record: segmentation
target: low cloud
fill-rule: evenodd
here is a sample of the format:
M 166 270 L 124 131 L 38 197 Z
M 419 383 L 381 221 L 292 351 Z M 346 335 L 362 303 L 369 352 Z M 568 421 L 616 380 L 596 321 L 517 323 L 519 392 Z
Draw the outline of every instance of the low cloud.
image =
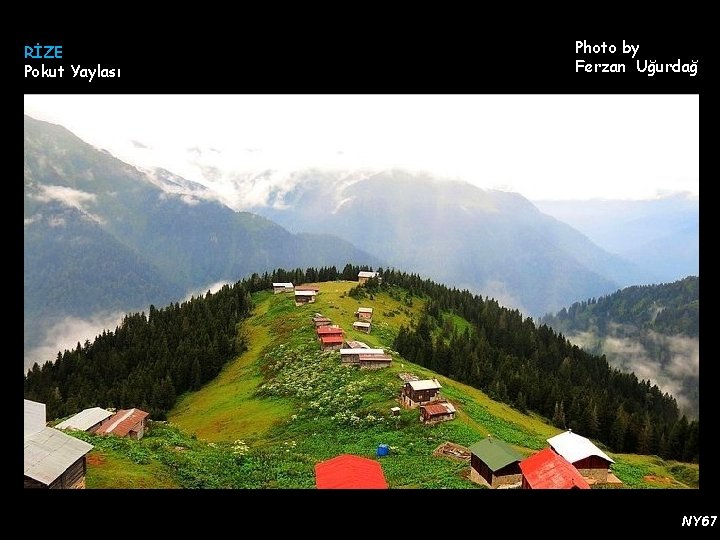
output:
M 95 194 L 84 192 L 70 187 L 53 185 L 38 185 L 38 191 L 33 197 L 40 201 L 45 202 L 58 201 L 64 204 L 82 210 L 86 210 L 85 205 L 90 202 L 94 202 L 96 198 Z
M 511 309 L 516 309 L 525 315 L 531 312 L 525 308 L 519 298 L 509 291 L 505 283 L 499 280 L 488 280 L 479 288 L 481 295 L 496 299 L 500 304 Z
M 99 223 L 103 222 L 102 218 L 90 212 L 88 208 L 90 204 L 95 202 L 96 198 L 95 194 L 84 192 L 70 187 L 53 185 L 38 185 L 36 193 L 31 196 L 41 202 L 48 202 L 57 201 L 64 205 L 78 210 L 91 219 Z M 63 225 L 64 223 L 50 223 L 51 226 Z
M 114 330 L 121 322 L 126 312 L 117 311 L 109 313 L 99 313 L 88 318 L 70 317 L 64 318 L 47 329 L 40 345 L 27 351 L 24 356 L 24 370 L 27 371 L 36 362 L 41 366 L 47 361 L 54 361 L 59 351 L 75 348 L 78 342 L 82 344 L 87 340 L 91 341 L 104 330 Z
M 74 349 L 79 341 L 82 345 L 87 340 L 92 341 L 105 330 L 113 331 L 119 326 L 126 314 L 142 311 L 147 312 L 147 307 L 123 311 L 101 312 L 85 318 L 70 316 L 57 320 L 46 330 L 38 346 L 27 350 L 24 355 L 24 370 L 28 371 L 36 361 L 41 367 L 46 361 L 54 361 L 57 357 L 57 353 L 69 349 Z M 234 281 L 217 281 L 188 292 L 183 301 L 188 300 L 193 296 L 204 295 L 209 290 L 214 293 L 221 289 L 225 284 L 234 285 Z
M 605 354 L 610 364 L 626 372 L 634 372 L 639 379 L 649 380 L 652 384 L 656 384 L 662 391 L 673 394 L 682 410 L 695 414 L 697 410 L 696 396 L 688 394 L 687 388 L 688 384 L 696 384 L 699 376 L 699 339 L 682 335 L 665 335 L 652 331 L 646 331 L 643 335 L 644 343 L 634 337 L 607 337 L 601 340 L 593 332 L 580 332 L 567 337 L 574 343 L 590 351 L 596 351 L 598 346 L 601 354 Z M 665 351 L 661 359 L 650 349 Z M 619 325 L 613 328 L 614 332 L 624 328 Z
M 191 290 L 187 292 L 183 300 L 184 301 L 190 300 L 193 296 L 196 297 L 206 294 L 209 290 L 213 294 L 219 290 L 225 285 L 234 285 L 235 282 L 231 281 L 218 281 L 207 285 L 203 287 L 199 287 Z
M 145 149 L 151 149 L 153 148 L 149 146 L 142 143 L 142 142 L 135 140 L 131 140 L 131 144 L 136 148 Z
M 35 222 L 39 221 L 42 217 L 42 215 L 40 214 L 34 214 L 34 215 L 27 218 L 24 218 L 24 226 L 26 226 L 30 225 Z

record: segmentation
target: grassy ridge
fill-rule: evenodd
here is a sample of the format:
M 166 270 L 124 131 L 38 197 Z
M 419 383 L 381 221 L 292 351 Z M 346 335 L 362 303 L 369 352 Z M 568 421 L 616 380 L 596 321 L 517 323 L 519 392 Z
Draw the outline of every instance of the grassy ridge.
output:
M 392 488 L 477 488 L 465 478 L 469 469 L 467 463 L 432 456 L 432 451 L 447 439 L 466 446 L 489 434 L 509 442 L 526 456 L 546 445 L 545 439 L 560 431 L 539 417 L 523 414 L 507 405 L 493 401 L 481 391 L 440 376 L 444 395 L 459 408 L 456 420 L 433 426 L 420 425 L 417 410 L 403 410 L 397 419 L 388 414 L 402 385 L 397 373 L 408 370 L 422 377 L 437 377 L 433 372 L 405 361 L 395 353 L 392 367 L 377 371 L 361 371 L 339 365 L 338 352 L 320 353 L 310 318 L 317 310 L 342 326 L 348 338 L 388 349 L 401 324 L 409 324 L 421 311 L 425 303 L 416 297 L 409 306 L 400 291 L 380 294 L 360 302 L 346 295 L 355 282 L 319 283 L 320 292 L 317 303 L 296 308 L 291 295 L 256 294 L 256 311 L 241 330 L 249 336 L 250 349 L 224 368 L 218 377 L 200 390 L 183 396 L 169 416 L 170 424 L 155 424 L 143 440 L 114 443 L 88 435 L 81 435 L 97 446 L 96 460 L 105 462 L 89 466 L 88 487 L 162 487 L 309 488 L 314 486 L 314 465 L 319 461 L 346 452 L 372 457 L 379 443 L 391 445 L 391 455 L 381 460 L 388 482 Z M 653 456 L 615 455 L 615 473 L 630 487 L 693 487 L 697 485 L 697 465 L 668 463 Z M 355 310 L 362 305 L 374 307 L 373 330 L 371 336 L 351 329 Z
M 261 351 L 272 341 L 269 328 L 265 321 L 266 311 L 271 305 L 267 300 L 271 293 L 259 293 L 255 299 L 258 305 L 255 316 L 244 325 L 243 330 L 251 344 L 251 348 L 225 367 L 215 379 L 196 392 L 187 393 L 180 398 L 168 417 L 169 421 L 205 440 L 212 441 L 234 440 L 240 438 L 256 439 L 262 436 L 276 420 L 289 415 L 291 409 L 290 404 L 281 400 L 260 400 L 254 397 L 254 393 L 262 379 L 258 366 L 258 358 Z

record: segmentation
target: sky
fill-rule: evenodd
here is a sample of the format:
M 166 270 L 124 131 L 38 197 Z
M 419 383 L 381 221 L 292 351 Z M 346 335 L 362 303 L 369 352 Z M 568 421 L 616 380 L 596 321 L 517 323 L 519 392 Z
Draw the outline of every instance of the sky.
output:
M 340 170 L 401 168 L 429 172 L 444 178 L 463 180 L 484 188 L 518 192 L 531 200 L 564 199 L 646 199 L 681 192 L 699 196 L 699 96 L 693 95 L 75 95 L 25 95 L 24 113 L 38 119 L 61 124 L 92 145 L 106 149 L 125 162 L 144 167 L 159 167 L 222 191 L 232 191 L 237 185 L 224 181 L 229 175 L 273 170 L 276 176 L 309 167 L 331 168 Z

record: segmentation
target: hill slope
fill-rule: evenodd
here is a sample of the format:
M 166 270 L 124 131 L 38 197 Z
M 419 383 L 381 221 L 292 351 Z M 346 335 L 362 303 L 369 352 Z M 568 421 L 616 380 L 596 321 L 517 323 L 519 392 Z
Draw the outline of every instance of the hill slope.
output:
M 138 309 L 152 303 L 161 304 L 180 299 L 187 291 L 278 267 L 342 265 L 348 262 L 377 265 L 380 260 L 331 235 L 295 235 L 265 218 L 246 212 L 236 212 L 210 199 L 202 186 L 195 185 L 191 196 L 181 190 L 194 184 L 163 171 L 147 174 L 85 143 L 63 127 L 38 121 L 26 116 L 24 121 L 25 315 L 25 350 L 37 345 L 48 324 L 69 315 L 88 318 L 99 311 Z
M 408 325 L 423 313 L 426 301 L 400 290 L 379 293 L 361 302 L 347 295 L 356 282 L 321 282 L 317 304 L 296 308 L 289 295 L 254 294 L 255 309 L 240 331 L 248 339 L 248 349 L 224 367 L 218 377 L 194 392 L 183 395 L 169 415 L 170 425 L 154 423 L 148 436 L 141 441 L 117 440 L 81 435 L 95 444 L 88 473 L 88 487 L 164 487 L 309 488 L 314 486 L 314 463 L 344 452 L 372 456 L 379 443 L 391 445 L 391 455 L 380 461 L 391 488 L 476 488 L 467 478 L 468 463 L 432 456 L 433 450 L 447 440 L 467 446 L 489 433 L 510 443 L 526 456 L 545 445 L 545 439 L 561 431 L 542 419 L 489 399 L 483 392 L 411 363 L 393 352 L 393 367 L 371 373 L 338 366 L 337 353 L 320 354 L 309 317 L 318 310 L 343 327 L 349 336 L 388 349 L 402 325 Z M 420 425 L 416 411 L 403 411 L 397 420 L 388 415 L 402 384 L 398 372 L 411 372 L 421 377 L 439 377 L 444 395 L 458 407 L 458 419 L 434 426 Z M 613 469 L 628 487 L 689 487 L 697 485 L 697 466 L 664 461 L 656 457 L 611 453 L 617 463 Z M 369 304 L 375 307 L 374 328 L 370 336 L 350 329 L 356 307 Z M 468 324 L 457 317 L 458 329 Z
M 699 278 L 691 276 L 673 283 L 629 287 L 589 302 L 575 303 L 553 315 L 546 316 L 541 320 L 594 354 L 605 354 L 610 363 L 626 371 L 632 371 L 642 378 L 652 379 L 664 390 L 673 394 L 683 409 L 693 416 L 698 416 L 699 336 Z

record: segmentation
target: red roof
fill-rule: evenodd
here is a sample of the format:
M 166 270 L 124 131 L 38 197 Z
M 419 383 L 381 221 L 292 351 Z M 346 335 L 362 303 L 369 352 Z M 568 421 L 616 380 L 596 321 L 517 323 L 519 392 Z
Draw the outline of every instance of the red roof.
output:
M 338 334 L 342 335 L 343 331 L 342 328 L 338 327 L 326 326 L 321 326 L 315 329 L 318 334 Z
M 443 415 L 451 413 L 456 412 L 452 404 L 445 402 L 441 402 L 443 403 L 428 404 L 421 406 L 421 409 L 425 410 L 428 415 L 432 416 L 439 415 Z
M 125 436 L 139 424 L 144 419 L 150 414 L 139 409 L 134 408 L 129 410 L 120 410 L 114 415 L 96 431 L 96 434 L 114 434 L 120 436 Z
M 574 488 L 589 489 L 589 485 L 573 465 L 548 447 L 520 462 L 521 471 L 528 485 L 533 489 L 569 489 Z
M 318 287 L 306 286 L 298 286 L 294 287 L 295 291 L 312 291 L 319 292 L 319 288 Z
M 324 344 L 328 344 L 343 343 L 344 339 L 341 335 L 322 335 L 324 336 L 320 336 L 321 343 Z
M 387 489 L 388 485 L 386 481 L 380 463 L 371 459 L 348 454 L 344 454 L 315 465 L 316 485 L 318 489 Z

